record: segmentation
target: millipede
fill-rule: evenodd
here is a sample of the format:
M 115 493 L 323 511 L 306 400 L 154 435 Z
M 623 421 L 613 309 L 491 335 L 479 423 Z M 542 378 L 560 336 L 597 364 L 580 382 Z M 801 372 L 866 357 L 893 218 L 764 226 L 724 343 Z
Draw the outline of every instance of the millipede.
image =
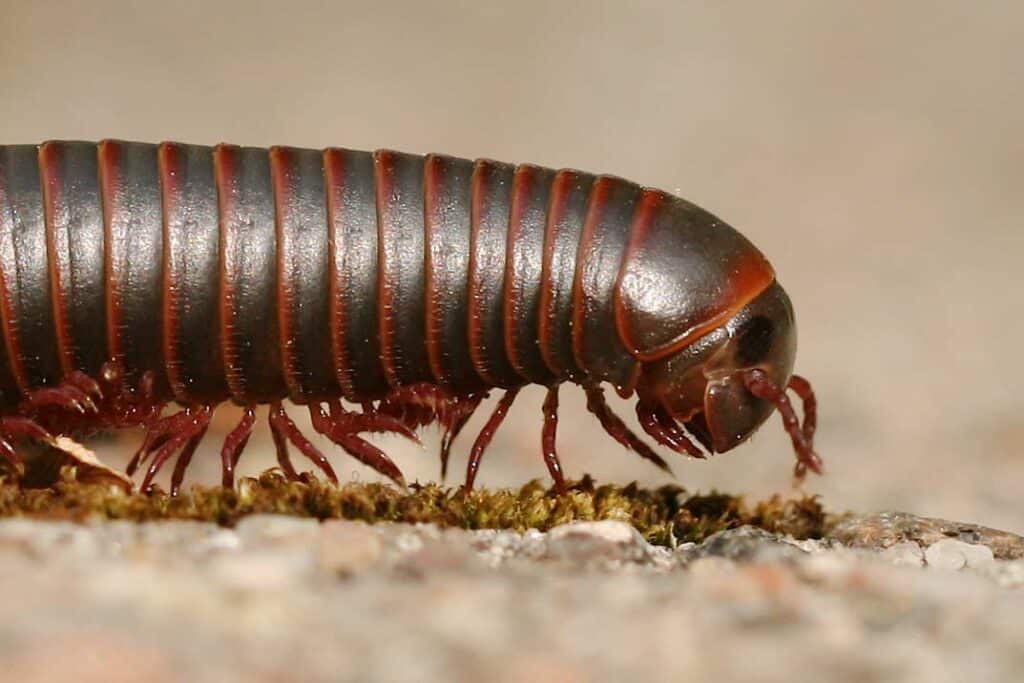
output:
M 605 387 L 634 400 L 639 427 L 657 444 L 695 459 L 727 451 L 746 440 L 776 410 L 793 443 L 796 476 L 823 469 L 813 446 L 817 403 L 808 381 L 793 373 L 797 338 L 792 305 L 763 254 L 728 224 L 688 201 L 611 175 L 385 150 L 262 148 L 106 141 L 0 145 L 0 457 L 17 471 L 25 465 L 16 443 L 135 426 L 146 431 L 127 473 L 144 468 L 142 490 L 172 460 L 171 493 L 176 493 L 217 406 L 229 400 L 242 407 L 241 419 L 225 438 L 221 452 L 223 486 L 233 487 L 235 469 L 254 427 L 257 407 L 265 404 L 279 466 L 288 478 L 299 478 L 289 451 L 293 447 L 336 483 L 330 460 L 296 427 L 283 402 L 308 411 L 312 429 L 364 464 L 404 487 L 401 469 L 366 435 L 391 432 L 414 440 L 425 425 L 439 424 L 442 477 L 456 436 L 491 391 L 502 393 L 469 451 L 465 487 L 471 490 L 485 451 L 523 385 L 546 386 L 540 444 L 544 463 L 558 490 L 567 486 L 556 448 L 559 388 L 568 381 L 584 389 L 587 408 L 615 441 L 663 470 L 669 464 L 610 408 Z M 803 422 L 786 394 L 791 391 L 803 402 Z

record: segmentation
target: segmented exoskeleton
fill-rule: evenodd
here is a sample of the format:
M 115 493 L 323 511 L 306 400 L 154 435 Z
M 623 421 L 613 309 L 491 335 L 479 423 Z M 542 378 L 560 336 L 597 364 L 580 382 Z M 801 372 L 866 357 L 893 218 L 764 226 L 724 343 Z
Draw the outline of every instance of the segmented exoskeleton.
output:
M 743 236 L 709 213 L 677 197 L 612 176 L 444 156 L 362 151 L 107 142 L 0 146 L 0 455 L 20 466 L 12 440 L 142 424 L 148 432 L 129 469 L 148 463 L 143 488 L 177 454 L 171 485 L 175 493 L 216 406 L 229 399 L 245 409 L 222 449 L 223 481 L 227 487 L 255 421 L 254 407 L 266 403 L 280 465 L 289 478 L 298 476 L 288 456 L 289 442 L 336 480 L 327 458 L 302 435 L 281 406 L 284 398 L 308 408 L 314 429 L 366 464 L 402 484 L 400 469 L 362 434 L 391 431 L 412 438 L 423 424 L 441 423 L 443 468 L 453 439 L 491 389 L 505 392 L 471 449 L 465 485 L 471 487 L 485 449 L 523 384 L 547 385 L 542 436 L 543 460 L 559 488 L 565 485 L 555 448 L 559 385 L 569 380 L 585 388 L 588 408 L 617 441 L 664 469 L 666 462 L 609 410 L 601 385 L 612 384 L 624 398 L 636 394 L 639 423 L 658 443 L 691 456 L 705 457 L 687 432 L 713 454 L 740 444 L 778 407 L 797 454 L 797 474 L 820 467 L 812 446 L 816 405 L 808 383 L 792 374 L 796 335 L 790 303 L 764 257 Z M 803 426 L 785 396 L 788 387 L 805 400 Z

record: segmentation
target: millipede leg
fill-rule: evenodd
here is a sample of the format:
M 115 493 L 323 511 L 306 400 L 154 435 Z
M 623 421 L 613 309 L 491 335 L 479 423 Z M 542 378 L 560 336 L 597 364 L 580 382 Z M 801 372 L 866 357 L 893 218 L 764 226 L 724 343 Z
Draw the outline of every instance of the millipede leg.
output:
M 26 438 L 47 442 L 53 438 L 43 427 L 31 419 L 23 417 L 12 416 L 10 417 L 0 418 L 0 431 L 5 437 Z
M 542 433 L 542 450 L 545 463 L 558 491 L 563 493 L 566 489 L 562 467 L 557 455 L 556 446 L 556 437 L 558 418 L 558 384 L 549 388 L 542 408 L 544 417 Z
M 668 412 L 663 406 L 659 406 L 655 411 L 655 418 L 660 426 L 664 431 L 678 442 L 682 443 L 688 454 L 699 459 L 706 459 L 707 455 L 695 444 L 691 441 L 689 437 L 683 429 Z M 685 446 L 689 443 L 689 447 Z
M 606 402 L 602 388 L 598 386 L 585 386 L 584 388 L 587 398 L 587 409 L 595 415 L 606 432 L 622 445 L 635 452 L 643 458 L 649 460 L 661 469 L 667 472 L 671 472 L 667 463 L 645 443 L 639 439 L 611 409 Z
M 392 416 L 411 430 L 437 423 L 442 433 L 440 450 L 441 478 L 445 479 L 452 445 L 487 393 L 475 391 L 464 394 L 453 393 L 446 388 L 426 383 L 419 383 L 395 388 L 381 400 L 375 409 L 367 409 L 364 405 L 364 414 L 373 415 Z
M 89 412 L 95 412 L 97 405 L 80 389 L 72 385 L 63 384 L 56 387 L 52 387 L 35 390 L 26 397 L 25 406 L 29 411 L 48 408 L 54 408 L 73 411 L 83 416 Z
M 336 441 L 347 453 L 361 462 L 394 481 L 402 489 L 407 488 L 402 472 L 384 452 L 372 444 L 354 435 L 340 436 Z
M 231 457 L 232 469 L 236 470 L 242 453 L 246 447 L 252 431 L 255 425 L 255 414 L 250 417 L 247 413 L 243 418 L 244 422 L 249 423 L 249 429 L 244 441 L 241 442 L 237 447 L 233 449 Z M 256 410 L 253 406 L 253 412 Z
M 21 415 L 30 416 L 55 433 L 95 432 L 104 429 L 150 424 L 156 419 L 166 402 L 156 399 L 152 372 L 144 373 L 137 387 L 129 388 L 115 363 L 107 362 L 103 367 L 98 378 L 93 378 L 78 370 L 69 373 L 59 385 L 41 388 L 29 393 L 20 406 Z
M 347 424 L 346 428 L 359 432 L 380 433 L 384 434 L 391 433 L 401 435 L 417 444 L 421 444 L 420 440 L 411 427 L 406 424 L 399 416 L 383 413 L 379 408 L 375 409 L 371 403 L 362 403 L 362 413 L 349 412 L 343 408 L 338 400 L 327 401 L 330 418 L 336 422 Z
M 173 454 L 181 449 L 189 449 L 193 440 L 205 433 L 212 415 L 212 411 L 209 406 L 202 406 L 197 409 L 186 409 L 189 419 L 185 427 L 164 441 L 162 445 L 156 450 L 140 488 L 146 492 L 150 487 L 153 479 L 165 463 Z M 191 452 L 187 457 L 191 459 Z
M 19 475 L 23 473 L 24 467 L 24 461 L 18 453 L 11 442 L 13 439 L 24 438 L 31 439 L 47 443 L 51 442 L 53 437 L 40 425 L 30 418 L 15 416 L 0 418 L 0 454 Z
M 451 448 L 455 440 L 472 416 L 481 401 L 478 398 L 469 408 L 452 421 L 452 423 L 442 435 L 440 451 L 441 471 L 441 478 L 443 482 L 446 478 Z
M 813 442 L 813 438 L 816 430 L 817 416 L 817 400 L 809 381 L 801 376 L 797 375 L 792 375 L 788 384 L 788 388 L 798 395 L 803 402 L 804 418 L 803 426 L 802 430 L 805 438 L 808 442 Z
M 453 397 L 448 403 L 443 404 L 441 413 L 438 417 L 442 431 L 442 436 L 440 452 L 441 470 L 441 477 L 442 481 L 446 478 L 451 448 L 455 440 L 476 411 L 483 399 L 487 397 L 487 392 L 483 393 L 473 393 L 463 396 Z
M 169 438 L 187 425 L 190 419 L 191 413 L 186 409 L 167 417 L 156 420 L 149 427 L 142 443 L 126 467 L 126 473 L 131 477 L 140 465 L 158 448 Z
M 286 437 L 275 423 L 273 408 L 270 413 L 270 423 L 272 439 L 275 445 L 276 455 L 279 466 L 282 470 L 289 481 L 298 481 L 300 478 L 292 463 L 288 448 Z
M 122 385 L 115 394 L 110 395 L 110 400 L 105 402 L 104 407 L 106 420 L 113 426 L 128 426 L 147 423 L 159 415 L 165 404 L 157 399 L 155 393 L 155 380 L 153 371 L 147 371 L 140 378 L 137 387 L 130 389 Z
M 238 424 L 226 437 L 221 451 L 222 471 L 222 484 L 224 488 L 233 488 L 234 480 L 234 471 L 241 453 L 247 444 L 255 422 L 255 414 L 253 406 L 246 406 L 243 415 Z
M 373 412 L 374 413 L 347 413 L 348 419 L 353 421 L 358 427 L 359 432 L 379 433 L 383 434 L 392 433 L 400 435 L 417 444 L 422 443 L 414 431 L 397 418 Z
M 331 414 L 325 413 L 320 405 L 310 404 L 309 408 L 311 419 L 314 429 L 338 445 L 350 455 L 379 473 L 391 479 L 402 488 L 406 486 L 404 478 L 400 470 L 384 452 L 358 436 L 359 432 L 368 431 L 364 428 L 365 422 L 359 419 L 361 415 L 347 412 L 339 406 L 331 409 Z
M 695 458 L 704 459 L 705 455 L 686 435 L 660 405 L 639 401 L 636 407 L 637 417 L 644 431 L 660 444 L 680 453 L 685 453 Z
M 165 462 L 170 458 L 173 453 L 184 446 L 191 438 L 189 434 L 183 433 L 174 436 L 166 441 L 160 448 L 156 450 L 142 483 L 140 487 L 141 491 L 148 491 L 151 485 L 153 479 L 162 467 Z
M 508 411 L 519 392 L 520 387 L 514 387 L 507 390 L 499 401 L 487 422 L 481 430 L 473 444 L 467 465 L 466 479 L 464 486 L 466 491 L 472 490 L 479 467 L 484 453 L 507 414 Z
M 66 381 L 69 384 L 79 389 L 96 401 L 101 401 L 104 396 L 104 392 L 99 382 L 82 372 L 77 370 L 67 376 Z
M 810 406 L 808 413 L 811 422 L 809 430 L 806 424 L 802 426 L 791 403 L 785 393 L 785 389 L 772 382 L 762 370 L 754 369 L 746 372 L 743 376 L 746 387 L 753 395 L 773 403 L 781 416 L 786 431 L 790 435 L 797 458 L 797 463 L 793 472 L 799 481 L 805 477 L 808 468 L 818 474 L 822 474 L 823 466 L 821 458 L 814 452 L 812 440 L 808 436 L 808 432 L 813 436 L 816 414 L 816 404 L 808 383 L 806 387 L 808 397 L 805 401 L 805 409 Z M 799 395 L 803 387 L 793 389 Z
M 191 438 L 182 450 L 177 460 L 172 474 L 171 487 L 170 492 L 172 496 L 178 496 L 185 473 L 198 446 L 205 436 L 208 430 L 209 425 L 208 421 L 196 435 Z
M 291 441 L 302 454 L 320 468 L 332 483 L 338 485 L 338 479 L 335 472 L 328 459 L 310 442 L 304 437 L 298 427 L 288 416 L 280 403 L 275 403 L 271 408 L 269 418 L 271 428 L 278 454 L 278 461 L 288 478 L 293 479 L 298 479 L 298 475 L 291 463 L 287 447 L 287 441 Z

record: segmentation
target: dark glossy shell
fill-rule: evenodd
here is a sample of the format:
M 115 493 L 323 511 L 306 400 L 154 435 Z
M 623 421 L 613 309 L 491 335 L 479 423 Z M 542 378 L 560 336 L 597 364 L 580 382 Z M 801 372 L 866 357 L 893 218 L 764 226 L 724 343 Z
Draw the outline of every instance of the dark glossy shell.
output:
M 373 400 L 400 386 L 427 382 L 463 394 L 489 387 L 607 381 L 627 390 L 634 384 L 642 363 L 673 352 L 726 319 L 771 284 L 775 276 L 761 254 L 741 235 L 694 204 L 616 177 L 444 156 L 328 149 L 215 147 L 106 141 L 0 146 L 0 401 L 9 406 L 30 389 L 50 385 L 74 369 L 94 375 L 111 358 L 131 379 L 153 370 L 159 394 L 187 405 L 231 400 L 248 405 L 278 401 Z

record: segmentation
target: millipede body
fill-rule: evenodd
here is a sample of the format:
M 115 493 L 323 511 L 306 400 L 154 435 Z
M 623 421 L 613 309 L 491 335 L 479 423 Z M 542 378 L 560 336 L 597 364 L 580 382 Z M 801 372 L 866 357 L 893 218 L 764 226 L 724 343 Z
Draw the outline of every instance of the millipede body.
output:
M 255 423 L 255 407 L 266 403 L 280 466 L 288 477 L 298 477 L 288 451 L 293 446 L 336 480 L 328 459 L 296 428 L 281 402 L 287 399 L 309 411 L 313 428 L 362 462 L 402 484 L 402 474 L 384 452 L 363 437 L 385 431 L 416 439 L 416 429 L 435 422 L 442 427 L 441 461 L 444 470 L 453 441 L 490 390 L 503 393 L 470 450 L 465 486 L 471 487 L 486 447 L 524 384 L 547 386 L 540 443 L 545 463 L 557 486 L 565 486 L 555 447 L 559 385 L 569 381 L 584 388 L 588 408 L 614 440 L 662 468 L 666 461 L 612 412 L 603 395 L 604 384 L 635 400 L 640 427 L 659 444 L 695 457 L 729 450 L 744 440 L 777 408 L 794 443 L 798 475 L 821 466 L 812 446 L 816 409 L 809 383 L 794 374 L 795 332 L 792 307 L 767 260 L 747 239 L 716 217 L 683 199 L 612 176 L 444 156 L 378 151 L 149 144 L 110 140 L 0 146 L 0 456 L 19 469 L 18 440 L 141 425 L 147 432 L 128 472 L 145 465 L 144 488 L 168 461 L 176 458 L 171 487 L 175 493 L 218 404 L 231 400 L 245 409 L 221 450 L 224 485 L 232 485 L 235 466 Z M 786 395 L 787 388 L 805 401 L 802 425 Z

